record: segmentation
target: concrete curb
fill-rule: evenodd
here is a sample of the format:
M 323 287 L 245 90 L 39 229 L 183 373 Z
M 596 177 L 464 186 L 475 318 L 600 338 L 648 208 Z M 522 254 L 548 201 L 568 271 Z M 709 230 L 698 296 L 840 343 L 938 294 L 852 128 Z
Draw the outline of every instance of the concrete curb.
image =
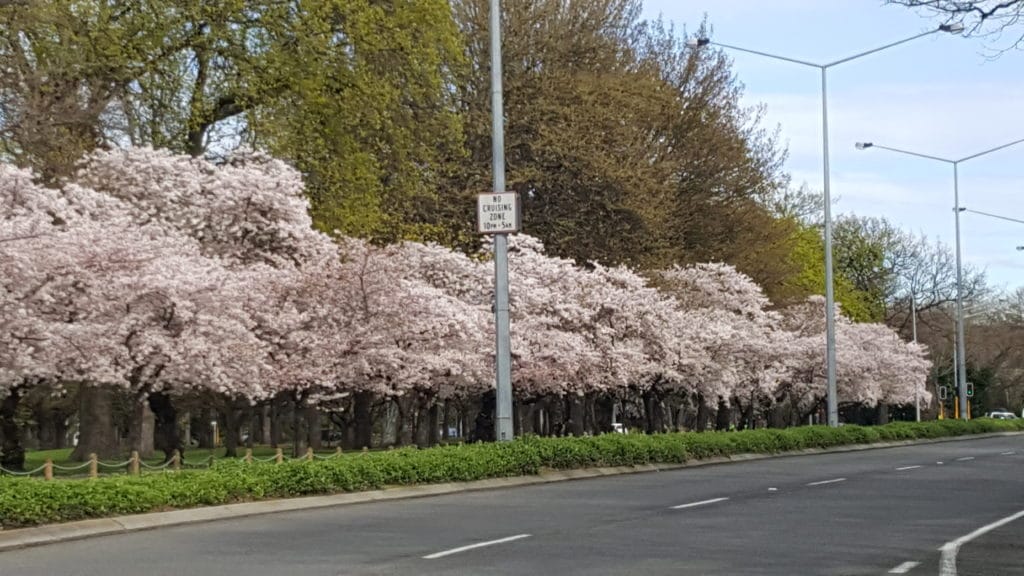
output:
M 627 474 L 673 470 L 685 468 L 766 459 L 827 454 L 999 437 L 1024 435 L 1024 432 L 1002 432 L 967 436 L 854 445 L 823 449 L 809 449 L 771 454 L 740 454 L 724 457 L 715 457 L 678 464 L 652 464 L 631 466 L 542 471 L 539 475 L 488 479 L 468 482 L 436 484 L 391 488 L 369 491 L 252 502 L 70 522 L 4 531 L 0 529 L 0 552 L 16 549 L 94 537 L 258 515 L 382 501 L 425 497 L 484 490 L 490 490 Z

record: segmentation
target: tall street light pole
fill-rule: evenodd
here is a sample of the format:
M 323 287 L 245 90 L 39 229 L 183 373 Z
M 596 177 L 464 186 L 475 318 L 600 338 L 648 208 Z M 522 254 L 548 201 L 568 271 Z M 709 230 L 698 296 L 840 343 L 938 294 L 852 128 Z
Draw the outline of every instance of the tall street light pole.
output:
M 912 331 L 912 339 L 914 344 L 917 344 L 917 332 L 916 309 L 916 295 L 912 286 L 911 291 L 911 309 Z M 915 421 L 919 423 L 921 419 L 920 412 L 920 387 L 915 387 Z
M 835 313 L 832 250 L 832 221 L 831 214 L 829 134 L 827 92 L 827 72 L 830 68 L 939 32 L 960 33 L 964 28 L 961 23 L 944 24 L 933 30 L 922 33 L 838 60 L 826 63 L 816 63 L 712 41 L 708 38 L 692 38 L 686 43 L 692 47 L 697 48 L 710 45 L 818 69 L 821 75 L 823 163 L 824 225 L 826 324 L 826 362 L 828 426 L 838 426 L 838 408 L 836 378 Z
M 1024 142 L 1023 138 L 981 152 L 958 159 L 949 159 L 885 146 L 870 142 L 859 142 L 855 144 L 856 148 L 862 150 L 874 148 L 949 164 L 953 166 L 955 229 L 956 299 L 956 378 L 962 419 L 969 420 L 967 408 L 966 359 L 964 329 L 962 270 L 962 258 L 960 224 L 960 214 L 967 209 L 960 206 L 958 181 L 959 165 L 964 162 L 999 151 Z
M 513 437 L 511 380 L 511 355 L 509 303 L 507 234 L 494 234 L 496 348 L 495 364 L 496 372 L 495 436 L 497 441 L 510 441 Z M 493 188 L 495 194 L 503 193 L 505 189 L 502 70 L 500 0 L 490 0 L 490 36 L 492 127 L 492 154 Z

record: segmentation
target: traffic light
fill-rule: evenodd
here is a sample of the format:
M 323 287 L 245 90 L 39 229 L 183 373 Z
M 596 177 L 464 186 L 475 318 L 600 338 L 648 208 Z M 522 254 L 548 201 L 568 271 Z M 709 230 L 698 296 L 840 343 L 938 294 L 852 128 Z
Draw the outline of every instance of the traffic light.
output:
M 948 398 L 948 388 L 945 386 L 942 386 L 938 387 L 938 394 L 939 400 L 944 401 Z
M 974 395 L 974 384 L 970 382 L 966 382 L 966 396 L 969 397 L 973 397 Z

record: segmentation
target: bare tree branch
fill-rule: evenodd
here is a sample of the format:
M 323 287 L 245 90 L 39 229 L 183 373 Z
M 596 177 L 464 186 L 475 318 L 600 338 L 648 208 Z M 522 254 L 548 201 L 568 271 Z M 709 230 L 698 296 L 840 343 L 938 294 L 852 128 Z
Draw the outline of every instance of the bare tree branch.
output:
M 1005 33 L 1012 33 L 1011 29 L 1021 24 L 1024 17 L 1024 0 L 887 0 L 887 3 L 922 10 L 941 17 L 948 23 L 962 23 L 965 27 L 965 36 L 994 37 L 998 42 Z M 1024 31 L 1008 46 L 1003 48 L 999 52 L 1014 48 L 1021 48 L 1024 43 Z

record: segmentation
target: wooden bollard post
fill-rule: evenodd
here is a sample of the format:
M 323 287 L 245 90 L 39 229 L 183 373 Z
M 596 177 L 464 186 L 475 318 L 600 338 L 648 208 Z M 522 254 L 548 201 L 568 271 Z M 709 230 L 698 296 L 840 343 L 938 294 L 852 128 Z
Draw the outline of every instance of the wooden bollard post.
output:
M 307 447 L 306 456 L 306 460 L 309 461 L 313 461 L 314 459 L 314 451 L 312 447 Z
M 47 458 L 44 463 L 43 471 L 45 480 L 49 481 L 53 479 L 53 463 L 51 458 Z
M 96 453 L 89 453 L 89 478 L 98 478 L 98 457 Z
M 363 455 L 366 455 L 368 452 L 368 447 L 366 446 L 364 446 L 361 451 Z
M 172 462 L 171 466 L 174 471 L 180 471 L 181 467 L 181 455 L 179 449 L 174 449 L 172 456 Z
M 283 451 L 280 447 L 276 449 L 275 458 L 275 463 L 280 465 L 283 461 Z
M 251 448 L 247 448 L 246 451 L 245 456 L 245 460 L 248 464 L 253 462 L 253 452 Z
M 336 446 L 335 456 L 337 457 L 341 457 L 342 453 L 342 449 L 339 445 L 337 448 Z
M 208 458 L 208 468 L 212 468 L 214 465 L 215 458 L 213 454 L 211 453 Z
M 129 473 L 132 475 L 139 475 L 140 471 L 140 457 L 138 451 L 132 451 L 129 466 Z

